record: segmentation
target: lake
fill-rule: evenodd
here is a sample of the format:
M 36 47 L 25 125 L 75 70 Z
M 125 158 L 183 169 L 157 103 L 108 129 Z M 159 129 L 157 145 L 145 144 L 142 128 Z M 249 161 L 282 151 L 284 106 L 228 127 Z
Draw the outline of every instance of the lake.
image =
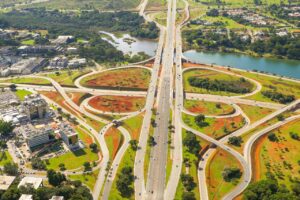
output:
M 277 59 L 267 58 L 255 57 L 247 55 L 230 53 L 217 53 L 198 52 L 194 50 L 184 52 L 184 56 L 192 61 L 199 62 L 205 64 L 215 64 L 225 66 L 229 66 L 242 69 L 249 70 L 254 70 L 263 71 L 289 77 L 300 79 L 300 61 L 294 60 L 289 60 Z
M 113 34 L 108 32 L 102 31 L 99 32 L 109 37 L 102 37 L 102 39 L 107 41 L 119 50 L 121 51 L 125 54 L 134 55 L 140 52 L 143 52 L 150 56 L 155 56 L 155 54 L 157 47 L 157 42 L 153 40 L 140 39 L 132 37 L 128 34 L 124 34 L 120 37 L 117 37 Z

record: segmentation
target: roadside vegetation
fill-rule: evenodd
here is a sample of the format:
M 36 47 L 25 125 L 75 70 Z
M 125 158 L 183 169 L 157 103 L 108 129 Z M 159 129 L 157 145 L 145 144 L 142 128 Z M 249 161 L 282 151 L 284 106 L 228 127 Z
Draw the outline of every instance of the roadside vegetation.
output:
M 256 106 L 252 106 L 244 104 L 238 104 L 238 105 L 248 117 L 249 118 L 251 123 L 255 122 L 265 117 L 275 111 L 275 110 L 268 108 L 260 107 Z

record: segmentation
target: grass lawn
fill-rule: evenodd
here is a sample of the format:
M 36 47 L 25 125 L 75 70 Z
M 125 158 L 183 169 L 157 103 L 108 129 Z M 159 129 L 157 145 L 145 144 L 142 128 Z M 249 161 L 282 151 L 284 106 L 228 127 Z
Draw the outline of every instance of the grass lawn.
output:
M 270 114 L 275 110 L 269 108 L 265 108 L 256 106 L 252 106 L 243 104 L 239 104 L 240 107 L 248 117 L 250 119 L 251 123 L 255 122 L 261 119 Z
M 266 178 L 266 173 L 271 172 L 275 177 L 279 184 L 282 184 L 290 188 L 292 183 L 290 178 L 296 179 L 300 177 L 299 171 L 300 167 L 299 163 L 300 161 L 300 140 L 291 139 L 290 132 L 300 133 L 300 120 L 295 120 L 271 132 L 277 136 L 278 140 L 277 142 L 272 142 L 268 139 L 267 134 L 261 138 L 255 145 L 253 151 L 254 155 L 253 159 L 254 163 L 254 179 L 255 181 Z
M 24 90 L 17 90 L 15 93 L 20 100 L 23 101 L 27 95 L 31 95 L 32 93 L 30 91 Z
M 73 169 L 82 168 L 84 163 L 86 162 L 90 162 L 90 163 L 98 161 L 99 158 L 97 153 L 92 152 L 90 148 L 88 147 L 86 147 L 86 148 L 78 150 L 74 152 L 72 152 L 70 151 L 60 156 L 49 159 L 49 165 L 47 165 L 47 168 L 50 169 L 59 170 L 59 164 L 63 163 L 64 164 L 65 164 L 66 169 L 69 170 Z
M 32 46 L 35 44 L 35 40 L 31 39 L 27 39 L 29 40 L 24 40 L 20 43 L 23 45 Z
M 244 118 L 240 115 L 235 117 L 229 118 L 223 118 L 219 119 L 213 118 L 206 118 L 205 120 L 208 124 L 208 126 L 204 127 L 199 127 L 195 122 L 195 117 L 184 113 L 182 113 L 182 116 L 184 123 L 192 128 L 210 136 L 217 139 L 223 136 L 231 133 L 240 128 L 244 125 Z
M 229 192 L 238 184 L 238 180 L 235 180 L 231 182 L 227 182 L 223 179 L 222 174 L 223 170 L 228 167 L 229 168 L 236 167 L 242 169 L 239 162 L 230 154 L 225 151 L 218 149 L 211 159 L 208 162 L 208 164 L 206 168 L 206 172 L 208 191 L 209 199 L 213 200 L 217 200 L 222 199 L 223 196 Z
M 228 115 L 236 111 L 234 109 L 231 105 L 228 104 L 211 102 L 195 100 L 185 100 L 184 103 L 184 108 L 191 112 L 196 113 L 212 116 Z
M 263 87 L 262 91 L 270 90 L 275 87 L 277 92 L 287 95 L 293 95 L 297 98 L 300 98 L 300 83 L 295 82 L 291 81 L 285 80 L 279 77 L 271 77 L 264 75 L 260 74 L 256 74 L 242 71 L 239 71 L 235 70 L 236 73 L 239 74 L 243 75 L 247 77 L 255 80 L 261 83 Z M 252 96 L 246 98 L 251 99 L 259 101 L 270 102 L 274 102 L 270 99 L 265 97 L 260 92 Z
M 140 97 L 120 96 L 96 96 L 89 101 L 89 105 L 94 108 L 101 111 L 107 112 L 120 113 L 129 112 L 133 112 L 141 110 L 145 105 L 145 99 L 144 97 Z
M 143 90 L 147 90 L 150 81 L 151 73 L 149 70 L 142 68 L 128 68 L 126 69 L 118 69 L 104 72 L 86 77 L 82 80 L 81 81 L 81 85 L 91 88 L 100 88 L 113 89 L 124 89 Z
M 134 139 L 138 140 L 142 124 L 143 120 L 143 117 L 144 113 L 129 119 L 125 120 L 123 126 L 130 132 L 132 139 Z M 134 168 L 134 164 L 135 156 L 136 152 L 131 149 L 133 148 L 129 147 L 126 151 L 118 168 L 118 170 L 117 174 L 119 174 L 122 168 L 123 168 L 126 166 L 128 166 Z M 118 177 L 119 176 L 117 175 L 113 182 L 109 197 L 109 199 L 124 199 L 120 194 L 118 190 L 117 189 L 116 181 Z M 133 195 L 128 199 L 134 199 L 134 195 Z M 133 183 L 132 185 L 132 189 L 134 187 Z
M 97 170 L 91 173 L 78 175 L 69 175 L 68 177 L 72 180 L 78 180 L 80 181 L 87 186 L 88 186 L 92 191 L 94 187 L 97 180 L 98 174 L 99 174 L 99 170 Z
M 81 76 L 90 72 L 90 70 L 86 70 L 88 69 L 84 70 L 66 70 L 58 71 L 58 74 L 54 73 L 44 74 L 42 75 L 51 78 L 57 82 L 62 86 L 69 87 L 75 87 L 74 82 L 75 80 Z
M 12 158 L 8 151 L 7 150 L 5 151 L 0 152 L 0 166 L 2 166 L 6 163 L 11 162 L 13 162 Z
M 1 82 L 7 83 L 22 84 L 42 85 L 51 85 L 51 82 L 42 78 L 38 78 L 22 77 L 15 77 L 17 78 L 8 79 Z
M 231 96 L 242 95 L 240 94 L 231 92 L 223 91 L 217 91 L 207 90 L 203 88 L 191 86 L 188 80 L 191 77 L 195 77 L 203 79 L 207 78 L 212 81 L 215 80 L 221 81 L 236 82 L 241 82 L 239 77 L 234 76 L 227 74 L 211 70 L 205 69 L 191 69 L 184 72 L 183 77 L 184 88 L 186 92 L 208 94 L 220 95 Z M 250 89 L 251 91 L 254 89 L 254 85 L 248 81 L 246 81 L 242 83 L 244 84 L 240 84 L 240 87 Z
M 114 160 L 115 157 L 119 149 L 122 145 L 124 140 L 123 136 L 119 130 L 114 127 L 111 127 L 105 134 L 105 141 L 107 145 L 109 152 L 109 156 L 110 160 Z

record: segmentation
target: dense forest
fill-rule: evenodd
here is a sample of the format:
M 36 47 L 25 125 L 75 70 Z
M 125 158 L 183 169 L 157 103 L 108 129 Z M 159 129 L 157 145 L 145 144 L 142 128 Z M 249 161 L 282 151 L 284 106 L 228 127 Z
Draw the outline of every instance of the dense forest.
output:
M 128 12 L 115 12 L 83 11 L 79 14 L 71 14 L 63 13 L 57 10 L 50 11 L 46 11 L 45 8 L 33 8 L 35 9 L 18 10 L 14 10 L 10 12 L 0 14 L 0 27 L 11 27 L 19 29 L 26 29 L 30 30 L 41 29 L 48 30 L 51 38 L 60 34 L 69 34 L 82 37 L 86 37 L 86 35 L 90 35 L 90 32 L 94 30 L 118 31 L 124 31 L 129 32 L 132 36 L 137 37 L 153 39 L 158 37 L 159 30 L 154 23 L 146 23 L 144 19 L 136 13 Z
M 272 34 L 264 40 L 256 40 L 255 42 L 251 43 L 250 39 L 244 40 L 239 36 L 232 32 L 231 35 L 231 39 L 228 39 L 227 34 L 219 34 L 212 30 L 205 32 L 200 29 L 195 30 L 184 31 L 184 37 L 187 44 L 187 48 L 193 48 L 197 50 L 205 50 L 212 51 L 210 50 L 231 51 L 235 50 L 244 51 L 249 50 L 258 54 L 259 55 L 268 54 L 272 54 L 278 57 L 286 57 L 292 59 L 300 59 L 300 38 L 298 37 L 285 36 L 281 37 L 274 34 Z

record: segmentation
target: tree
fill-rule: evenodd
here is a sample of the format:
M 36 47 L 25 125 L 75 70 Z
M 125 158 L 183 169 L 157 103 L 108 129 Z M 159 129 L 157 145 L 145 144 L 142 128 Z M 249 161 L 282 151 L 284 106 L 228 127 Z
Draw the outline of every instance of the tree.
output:
M 156 144 L 155 140 L 153 136 L 150 136 L 148 140 L 148 145 L 151 146 L 155 146 Z
M 91 169 L 91 165 L 90 162 L 84 162 L 83 167 L 84 165 L 84 171 L 91 171 L 92 167 Z
M 241 144 L 243 141 L 241 136 L 236 137 L 238 136 L 233 136 L 228 138 L 228 143 L 235 146 L 241 146 Z
M 182 196 L 182 200 L 196 200 L 195 195 L 193 192 L 183 192 Z
M 46 169 L 46 165 L 40 158 L 34 157 L 36 158 L 32 158 L 31 163 L 33 169 L 41 170 L 45 170 Z
M 268 139 L 273 142 L 279 141 L 278 140 L 278 139 L 275 133 L 269 133 L 268 135 Z
M 9 85 L 10 90 L 12 91 L 16 91 L 17 86 L 14 84 L 10 84 L 12 85 Z
M 136 140 L 130 140 L 129 142 L 132 149 L 132 150 L 137 151 L 138 149 L 138 141 Z
M 20 198 L 21 194 L 18 188 L 16 187 L 18 186 L 12 186 L 7 190 L 6 190 L 2 196 L 0 196 L 1 197 L 0 199 L 3 200 L 18 200 Z
M 187 174 L 181 174 L 180 179 L 186 191 L 191 191 L 195 188 L 196 184 L 194 181 L 193 177 L 191 175 Z
M 12 123 L 10 122 L 6 122 L 2 120 L 0 120 L 0 135 L 5 136 L 7 136 L 13 131 L 14 127 Z
M 239 179 L 242 175 L 242 173 L 240 169 L 238 168 L 225 168 L 222 173 L 223 179 L 227 182 L 229 182 L 233 180 L 234 179 Z
M 187 133 L 183 140 L 183 145 L 187 147 L 188 148 L 188 152 L 189 152 L 197 156 L 198 156 L 199 153 L 201 149 L 201 147 L 200 143 L 197 139 L 197 138 L 192 132 L 188 131 L 185 133 Z
M 92 151 L 96 153 L 97 151 L 98 153 L 98 145 L 95 143 L 91 143 L 89 147 L 93 150 Z
M 295 140 L 299 140 L 300 138 L 298 134 L 294 132 L 289 132 L 291 138 Z
M 47 177 L 50 184 L 56 187 L 57 186 L 61 185 L 62 182 L 66 181 L 66 179 L 65 175 L 60 173 L 61 172 L 55 172 L 55 171 L 51 169 L 52 170 L 48 170 L 47 173 Z
M 130 186 L 133 182 L 134 181 L 134 177 L 132 167 L 126 167 L 122 168 L 121 172 L 118 176 L 117 183 L 117 188 L 120 193 L 122 197 L 126 197 L 128 198 L 132 195 L 134 191 L 132 187 Z
M 204 127 L 208 125 L 207 121 L 206 123 L 205 120 L 205 116 L 202 114 L 200 114 L 196 116 L 195 119 L 195 123 L 200 127 Z
M 14 163 L 9 162 L 4 164 L 4 169 L 3 167 L 4 173 L 5 173 L 9 175 L 14 176 L 18 175 L 18 165 Z

